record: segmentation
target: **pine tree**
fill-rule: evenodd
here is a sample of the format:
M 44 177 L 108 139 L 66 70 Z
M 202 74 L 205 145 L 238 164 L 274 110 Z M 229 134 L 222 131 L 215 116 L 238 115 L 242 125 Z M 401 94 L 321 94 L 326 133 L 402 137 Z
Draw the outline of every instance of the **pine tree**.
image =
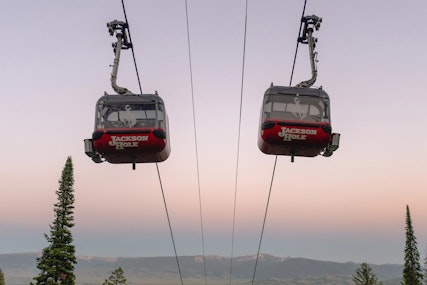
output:
M 426 253 L 424 261 L 424 277 L 425 285 L 427 285 L 427 250 Z
M 121 267 L 119 267 L 119 268 L 112 272 L 112 273 L 107 280 L 106 278 L 103 284 L 104 285 L 117 285 L 121 284 L 122 285 L 126 285 L 127 280 L 124 276 L 124 273 Z
M 37 267 L 40 271 L 39 275 L 33 278 L 36 282 L 30 284 L 43 285 L 63 284 L 70 285 L 75 285 L 74 264 L 77 263 L 75 255 L 75 248 L 72 244 L 73 239 L 71 229 L 74 225 L 73 221 L 74 197 L 74 191 L 73 186 L 74 182 L 73 173 L 73 167 L 71 157 L 68 157 L 64 166 L 59 184 L 59 188 L 56 192 L 58 200 L 54 205 L 54 211 L 55 217 L 53 222 L 50 226 L 50 235 L 44 234 L 49 245 L 43 249 L 41 257 L 37 258 Z
M 4 275 L 1 269 L 0 270 L 0 285 L 5 285 L 5 282 Z
M 417 243 L 412 224 L 409 207 L 407 204 L 406 209 L 406 241 L 404 253 L 405 253 L 404 259 L 404 263 L 403 276 L 401 284 L 404 285 L 422 285 L 422 281 L 423 277 L 420 263 L 420 259 L 419 252 L 417 247 Z
M 355 273 L 353 276 L 353 281 L 355 285 L 375 285 L 377 284 L 377 280 L 376 276 L 372 271 L 371 267 L 366 263 L 362 263 L 359 268 L 357 268 Z

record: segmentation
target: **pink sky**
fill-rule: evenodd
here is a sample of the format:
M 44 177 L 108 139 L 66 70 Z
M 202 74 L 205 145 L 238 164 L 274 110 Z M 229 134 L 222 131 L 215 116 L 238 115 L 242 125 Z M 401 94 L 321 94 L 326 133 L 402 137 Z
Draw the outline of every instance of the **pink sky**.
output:
M 427 240 L 426 182 L 427 158 L 425 125 L 427 100 L 422 88 L 425 76 L 427 42 L 419 37 L 427 32 L 423 20 L 427 5 L 423 0 L 415 0 L 408 4 L 387 1 L 346 3 L 328 1 L 308 3 L 306 14 L 316 14 L 324 19 L 318 37 L 319 76 L 316 85 L 322 85 L 331 97 L 333 130 L 341 134 L 341 147 L 332 158 L 299 158 L 292 164 L 287 156 L 278 159 L 262 251 L 275 255 L 313 258 L 326 260 L 388 263 L 403 263 L 405 208 L 409 204 L 421 254 L 425 256 Z M 92 133 L 95 101 L 106 91 L 112 93 L 109 83 L 113 53 L 105 22 L 122 18 L 120 1 L 54 3 L 47 1 L 28 3 L 21 0 L 8 3 L 0 22 L 6 27 L 3 37 L 10 43 L 0 46 L 0 52 L 5 56 L 1 70 L 3 107 L 0 118 L 4 122 L 0 168 L 1 205 L 0 210 L 0 253 L 40 251 L 45 244 L 43 236 L 53 218 L 53 204 L 62 168 L 68 155 L 72 156 L 75 169 L 75 241 L 78 254 L 113 256 L 173 255 L 156 169 L 154 165 L 138 165 L 134 172 L 129 165 L 94 164 L 84 153 L 83 142 Z M 237 135 L 243 44 L 244 2 L 220 1 L 189 2 L 193 70 L 203 216 L 207 254 L 230 254 L 236 163 Z M 173 1 L 150 2 L 128 0 L 128 15 L 144 92 L 149 93 L 157 90 L 165 101 L 170 121 L 172 152 L 170 158 L 159 165 L 173 228 L 176 234 L 179 254 L 200 254 L 200 223 L 184 4 Z M 259 151 L 256 144 L 259 110 L 263 93 L 270 83 L 288 85 L 302 4 L 273 1 L 250 1 L 249 7 L 237 197 L 235 254 L 256 254 L 274 160 Z M 134 91 L 138 90 L 130 53 L 123 53 L 118 82 Z M 300 46 L 294 80 L 294 84 L 309 77 L 309 65 L 306 47 Z

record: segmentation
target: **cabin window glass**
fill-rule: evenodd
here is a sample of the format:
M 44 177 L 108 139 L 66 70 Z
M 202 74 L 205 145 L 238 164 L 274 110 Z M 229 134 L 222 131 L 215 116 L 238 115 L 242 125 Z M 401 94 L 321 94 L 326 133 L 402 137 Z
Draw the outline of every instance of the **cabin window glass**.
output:
M 159 102 L 157 105 L 157 116 L 159 124 L 159 127 L 163 129 L 166 129 L 165 122 L 165 117 L 164 108 L 163 104 Z
M 99 114 L 98 118 L 99 118 L 97 125 L 98 128 L 121 128 L 144 127 L 155 127 L 156 123 L 157 115 L 155 103 L 144 103 L 142 104 L 107 104 L 99 106 L 98 110 Z
M 285 112 L 286 108 L 286 103 L 278 102 L 274 102 L 273 105 L 272 111 L 275 112 Z
M 329 122 L 329 116 L 327 108 L 327 99 L 311 96 L 306 96 L 286 95 L 274 95 L 270 96 L 264 106 L 264 119 L 291 120 L 296 120 L 318 122 Z
M 268 113 L 271 112 L 272 108 L 272 102 L 267 101 L 264 106 L 264 112 Z

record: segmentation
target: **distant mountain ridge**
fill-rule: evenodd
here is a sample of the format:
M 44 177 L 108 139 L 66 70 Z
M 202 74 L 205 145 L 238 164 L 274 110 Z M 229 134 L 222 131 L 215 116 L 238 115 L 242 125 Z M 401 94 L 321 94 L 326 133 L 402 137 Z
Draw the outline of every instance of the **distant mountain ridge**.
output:
M 101 284 L 115 268 L 122 267 L 130 284 L 142 284 L 141 280 L 158 280 L 175 279 L 179 276 L 175 257 L 129 257 L 109 258 L 86 256 L 79 256 L 76 268 L 77 284 Z M 342 263 L 327 261 L 322 261 L 303 258 L 279 257 L 263 254 L 259 258 L 256 273 L 256 280 L 264 280 L 263 284 L 281 283 L 276 280 L 324 279 L 331 276 L 342 277 L 349 281 L 359 264 L 351 262 Z M 0 254 L 0 267 L 3 271 L 8 285 L 28 284 L 37 273 L 36 264 L 37 253 L 21 253 L 19 254 Z M 211 280 L 222 280 L 230 278 L 230 257 L 206 256 L 206 277 Z M 184 279 L 204 279 L 204 265 L 202 256 L 180 256 L 179 261 L 182 275 Z M 255 256 L 241 256 L 233 258 L 232 278 L 240 280 L 251 280 L 253 275 L 255 263 Z M 384 265 L 370 265 L 379 280 L 388 280 L 400 278 L 403 270 L 403 265 L 386 264 Z M 325 281 L 331 284 L 349 284 L 341 280 L 336 283 Z M 302 283 L 305 284 L 329 284 L 320 282 L 316 283 Z M 293 284 L 284 282 L 280 284 Z M 397 283 L 383 283 L 387 284 L 399 284 Z

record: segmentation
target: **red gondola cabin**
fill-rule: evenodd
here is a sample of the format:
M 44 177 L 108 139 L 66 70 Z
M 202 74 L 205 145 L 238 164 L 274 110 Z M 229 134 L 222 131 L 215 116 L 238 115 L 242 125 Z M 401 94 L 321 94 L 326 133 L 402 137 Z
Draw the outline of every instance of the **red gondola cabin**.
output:
M 107 161 L 111 163 L 139 163 L 160 162 L 166 160 L 170 154 L 170 147 L 168 127 L 168 119 L 163 100 L 156 94 L 142 95 L 132 94 L 130 95 L 104 95 L 97 102 L 96 106 L 95 129 L 92 135 L 92 139 L 85 140 L 85 153 L 96 162 L 100 162 Z
M 330 121 L 330 114 L 329 97 L 327 93 L 321 89 L 296 87 L 272 86 L 265 91 L 261 112 L 260 124 L 258 140 L 258 147 L 263 153 L 275 155 L 287 155 L 292 157 L 293 162 L 293 156 L 314 157 L 320 154 L 324 156 L 330 156 L 338 148 L 339 138 L 339 134 L 333 134 Z

